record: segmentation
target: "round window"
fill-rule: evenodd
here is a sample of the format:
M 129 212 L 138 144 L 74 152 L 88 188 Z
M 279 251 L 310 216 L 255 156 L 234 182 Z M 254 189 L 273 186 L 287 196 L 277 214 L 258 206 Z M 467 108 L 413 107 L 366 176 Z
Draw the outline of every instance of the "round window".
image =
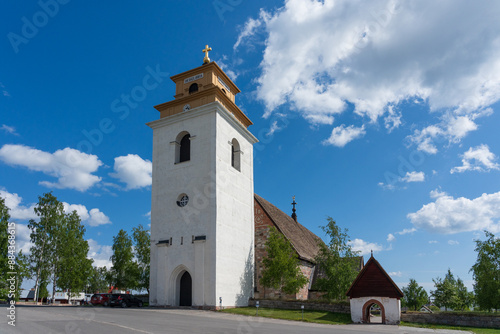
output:
M 179 207 L 183 207 L 187 205 L 189 201 L 189 197 L 185 194 L 181 194 L 183 195 L 180 195 L 177 201 L 177 204 Z

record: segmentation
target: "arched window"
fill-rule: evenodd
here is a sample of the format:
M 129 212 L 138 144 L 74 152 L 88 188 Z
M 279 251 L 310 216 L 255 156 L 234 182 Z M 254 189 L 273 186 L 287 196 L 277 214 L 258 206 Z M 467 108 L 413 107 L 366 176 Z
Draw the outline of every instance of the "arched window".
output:
M 190 159 L 190 139 L 191 137 L 189 133 L 185 131 L 182 131 L 177 137 L 175 142 L 176 146 L 176 150 L 175 163 L 179 163 L 191 160 Z
M 189 90 L 189 94 L 193 93 L 198 91 L 198 84 L 196 83 L 194 83 L 190 85 Z
M 235 139 L 233 139 L 231 143 L 231 164 L 236 170 L 241 171 L 240 155 L 241 156 L 240 146 L 237 140 Z
M 190 159 L 190 136 L 191 135 L 187 134 L 183 136 L 180 142 L 180 155 L 179 162 L 189 161 Z

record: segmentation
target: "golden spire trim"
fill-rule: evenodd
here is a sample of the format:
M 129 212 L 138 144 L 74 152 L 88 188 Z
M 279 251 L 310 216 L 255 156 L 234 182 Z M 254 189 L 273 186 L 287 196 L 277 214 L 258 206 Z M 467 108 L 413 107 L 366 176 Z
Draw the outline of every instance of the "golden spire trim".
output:
M 210 63 L 210 59 L 208 55 L 208 52 L 213 50 L 212 49 L 212 48 L 207 45 L 206 45 L 205 49 L 204 49 L 201 51 L 205 53 L 205 55 L 203 61 L 204 64 Z

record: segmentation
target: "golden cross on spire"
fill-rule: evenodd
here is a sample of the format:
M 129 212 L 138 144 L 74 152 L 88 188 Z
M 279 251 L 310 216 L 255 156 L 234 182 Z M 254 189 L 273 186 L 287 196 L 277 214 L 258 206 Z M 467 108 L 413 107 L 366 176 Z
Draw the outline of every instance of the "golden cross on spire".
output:
M 205 53 L 205 55 L 203 61 L 204 64 L 210 63 L 210 59 L 208 55 L 208 52 L 212 50 L 212 48 L 207 45 L 206 45 L 205 49 L 204 49 L 201 51 Z

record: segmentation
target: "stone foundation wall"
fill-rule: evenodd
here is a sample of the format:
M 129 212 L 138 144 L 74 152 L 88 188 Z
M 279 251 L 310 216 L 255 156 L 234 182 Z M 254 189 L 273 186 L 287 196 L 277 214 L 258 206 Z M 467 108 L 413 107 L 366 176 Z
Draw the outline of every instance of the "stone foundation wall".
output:
M 309 310 L 316 310 L 333 312 L 337 313 L 341 313 L 350 314 L 350 307 L 348 303 L 331 304 L 294 301 L 267 300 L 259 300 L 259 307 L 282 309 L 301 309 L 301 306 L 304 305 L 304 309 Z M 250 307 L 255 307 L 257 301 L 252 299 L 248 302 Z
M 421 313 L 401 313 L 401 320 L 407 322 L 422 323 L 437 324 L 455 326 L 467 326 L 471 327 L 494 328 L 500 328 L 500 316 L 485 316 L 469 314 L 434 313 L 433 314 Z
M 324 294 L 325 296 L 326 292 L 314 290 L 309 290 L 309 292 L 308 299 L 311 300 L 316 300 L 316 301 L 324 299 Z

